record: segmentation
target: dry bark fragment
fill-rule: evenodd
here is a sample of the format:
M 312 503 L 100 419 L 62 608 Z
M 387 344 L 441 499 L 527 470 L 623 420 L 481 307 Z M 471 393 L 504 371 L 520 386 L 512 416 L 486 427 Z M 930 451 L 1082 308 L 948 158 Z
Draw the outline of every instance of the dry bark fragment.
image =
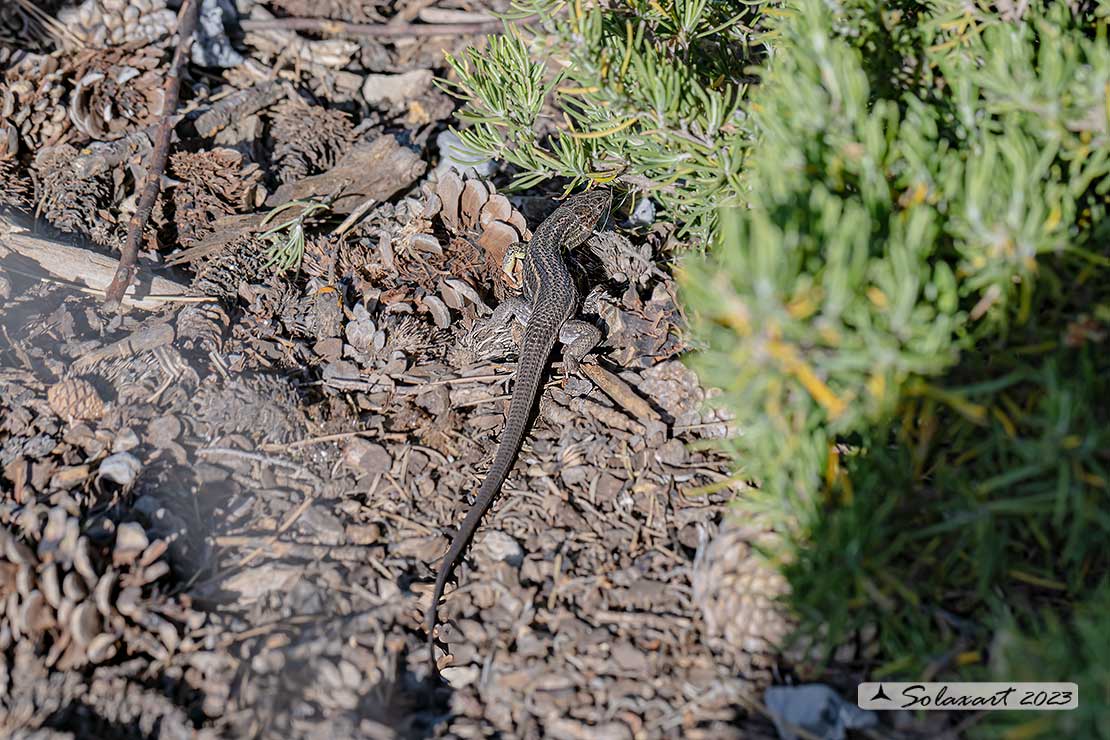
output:
M 295 200 L 333 198 L 331 208 L 335 213 L 348 214 L 369 199 L 384 201 L 413 184 L 426 170 L 427 165 L 416 153 L 404 147 L 392 135 L 384 135 L 369 143 L 356 145 L 340 159 L 333 168 L 322 174 L 282 185 L 265 203 L 272 207 Z

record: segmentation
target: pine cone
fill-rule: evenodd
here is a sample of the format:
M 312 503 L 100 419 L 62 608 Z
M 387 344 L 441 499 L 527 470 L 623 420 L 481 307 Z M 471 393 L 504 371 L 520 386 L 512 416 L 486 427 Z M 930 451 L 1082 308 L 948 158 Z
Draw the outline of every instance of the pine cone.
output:
M 492 266 L 499 271 L 506 253 L 510 246 L 531 237 L 524 216 L 509 203 L 508 199 L 498 193 L 491 182 L 469 178 L 465 180 L 453 171 L 449 171 L 435 186 L 435 191 L 425 191 L 428 203 L 425 213 L 427 217 L 438 215 L 449 232 L 473 239 L 485 251 Z
M 10 631 L 10 642 L 0 645 L 0 649 L 10 648 L 11 642 L 30 641 L 47 666 L 63 671 L 111 659 L 124 644 L 131 653 L 142 652 L 164 660 L 181 642 L 177 627 L 157 612 L 163 606 L 144 597 L 152 583 L 169 573 L 169 566 L 162 558 L 167 548 L 165 541 L 150 542 L 142 526 L 136 523 L 121 524 L 107 543 L 95 544 L 81 533 L 79 520 L 60 505 L 44 511 L 46 522 L 32 548 L 9 528 L 0 525 L 0 600 Z
M 70 96 L 69 117 L 80 132 L 92 139 L 105 141 L 118 139 L 130 132 L 153 124 L 159 119 L 164 101 L 162 61 L 165 54 L 152 46 L 134 51 L 116 49 L 87 51 L 78 54 L 71 63 L 76 84 Z
M 110 174 L 85 178 L 79 177 L 76 169 L 77 149 L 66 144 L 44 149 L 38 152 L 32 166 L 37 176 L 36 200 L 47 220 L 62 231 L 83 233 L 89 236 L 98 244 L 118 245 L 121 241 L 116 222 L 107 220 L 111 217 L 109 209 L 115 200 Z
M 299 99 L 286 100 L 277 106 L 272 126 L 272 137 L 274 141 L 273 159 L 277 169 L 277 177 L 281 183 L 295 182 L 306 176 L 332 168 L 357 138 L 351 120 L 342 112 L 308 104 Z
M 58 416 L 67 421 L 84 420 L 95 420 L 103 416 L 105 409 L 105 405 L 95 387 L 88 381 L 82 378 L 68 378 L 57 383 L 48 390 L 47 396 L 50 407 Z
M 729 522 L 724 524 L 712 542 L 707 545 L 695 566 L 692 582 L 695 601 L 702 605 L 707 631 L 711 638 L 723 638 L 746 677 L 760 683 L 772 679 L 769 671 L 794 623 L 781 600 L 789 593 L 789 585 L 779 571 L 754 548 L 756 544 L 767 546 L 772 543 L 775 536 L 761 529 Z
M 66 80 L 72 72 L 63 65 L 60 53 L 49 55 L 26 55 L 16 65 L 5 72 L 0 87 L 0 124 L 16 129 L 18 136 L 18 150 L 24 152 L 35 151 L 67 141 L 72 135 L 72 128 L 64 101 L 67 94 Z M 8 142 L 9 156 L 16 154 Z
M 198 267 L 191 288 L 195 294 L 211 296 L 233 304 L 237 299 L 240 283 L 252 283 L 258 280 L 267 267 L 269 244 L 259 239 L 252 233 L 244 232 L 225 245 L 213 256 Z
M 87 0 L 76 7 L 64 9 L 58 15 L 58 20 L 64 24 L 88 46 L 102 48 L 134 43 L 144 45 L 170 36 L 176 29 L 176 13 L 166 8 L 165 0 Z
M 171 156 L 170 164 L 173 174 L 183 182 L 173 190 L 176 223 L 180 242 L 189 247 L 213 232 L 212 224 L 220 217 L 249 211 L 255 207 L 255 197 L 262 175 L 259 165 L 246 162 L 242 154 L 230 149 L 217 148 L 213 150 L 196 152 L 177 152 Z

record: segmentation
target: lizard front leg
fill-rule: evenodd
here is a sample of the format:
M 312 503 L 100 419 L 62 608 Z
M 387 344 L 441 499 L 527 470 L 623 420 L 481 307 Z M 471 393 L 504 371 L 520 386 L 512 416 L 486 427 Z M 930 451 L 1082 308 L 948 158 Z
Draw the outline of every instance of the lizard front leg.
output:
M 601 331 L 591 323 L 579 320 L 568 320 L 561 328 L 559 334 L 559 341 L 564 345 L 563 352 L 563 365 L 567 375 L 579 373 L 581 360 L 595 348 L 602 338 Z
M 517 262 L 521 262 L 525 259 L 527 254 L 526 245 L 518 242 L 509 246 L 501 262 L 501 270 L 508 279 L 514 289 L 519 289 L 521 281 L 517 274 L 516 266 Z

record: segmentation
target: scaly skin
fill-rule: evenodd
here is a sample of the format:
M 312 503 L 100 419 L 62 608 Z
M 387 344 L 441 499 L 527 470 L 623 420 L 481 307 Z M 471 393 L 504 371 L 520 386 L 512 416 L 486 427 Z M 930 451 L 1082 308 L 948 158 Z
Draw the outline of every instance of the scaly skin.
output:
M 573 370 L 585 354 L 596 344 L 599 334 L 594 327 L 570 320 L 578 308 L 579 298 L 562 253 L 577 247 L 589 237 L 597 223 L 609 210 L 612 195 L 609 190 L 597 190 L 570 197 L 538 227 L 523 252 L 524 294 L 531 306 L 522 345 L 506 424 L 492 464 L 477 494 L 476 500 L 455 535 L 448 552 L 441 563 L 427 617 L 429 653 L 433 670 L 438 673 L 434 648 L 438 606 L 447 582 L 480 523 L 513 467 L 527 431 L 528 424 L 552 349 L 566 327 L 574 328 L 578 334 L 564 351 L 564 363 Z

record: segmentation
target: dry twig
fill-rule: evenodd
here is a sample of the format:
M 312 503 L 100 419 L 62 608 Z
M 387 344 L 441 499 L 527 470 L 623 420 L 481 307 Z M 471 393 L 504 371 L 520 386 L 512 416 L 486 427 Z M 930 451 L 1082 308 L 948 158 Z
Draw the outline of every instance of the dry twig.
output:
M 322 18 L 276 18 L 266 19 L 242 20 L 241 25 L 245 31 L 263 31 L 272 30 L 303 31 L 335 36 L 398 37 L 453 36 L 457 35 L 490 33 L 499 29 L 502 25 L 500 20 L 450 24 L 362 24 L 345 22 Z
M 133 280 L 137 270 L 136 265 L 139 248 L 145 226 L 148 221 L 160 188 L 161 178 L 167 163 L 171 134 L 176 118 L 174 114 L 179 100 L 180 78 L 181 69 L 190 50 L 198 16 L 198 0 L 184 0 L 178 15 L 178 43 L 163 87 L 164 101 L 152 155 L 138 204 L 129 224 L 127 237 L 116 273 L 107 290 L 105 304 L 109 311 L 118 310 L 125 292 Z

